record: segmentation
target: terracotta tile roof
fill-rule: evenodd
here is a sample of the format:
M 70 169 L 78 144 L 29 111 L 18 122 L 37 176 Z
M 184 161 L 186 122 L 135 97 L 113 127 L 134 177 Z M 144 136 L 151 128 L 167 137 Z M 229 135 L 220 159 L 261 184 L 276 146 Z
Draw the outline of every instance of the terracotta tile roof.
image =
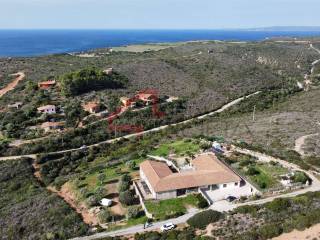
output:
M 56 83 L 56 81 L 54 80 L 47 80 L 49 81 L 44 81 L 39 83 L 39 85 L 55 85 Z
M 156 186 L 159 181 L 163 178 L 172 174 L 172 172 L 166 163 L 162 162 L 152 161 L 148 160 L 146 161 L 145 161 L 140 164 L 140 168 L 146 175 L 149 181 L 152 186 Z
M 96 102 L 89 102 L 87 103 L 82 105 L 82 106 L 86 112 L 87 111 L 88 111 L 92 109 L 98 108 L 99 104 Z
M 54 80 L 47 80 L 49 81 L 40 82 L 39 81 L 38 86 L 51 86 L 56 84 L 56 81 Z
M 146 93 L 140 93 L 135 96 L 141 100 L 145 101 L 150 99 L 150 97 L 154 96 L 154 94 Z
M 140 166 L 142 170 L 148 179 L 155 192 L 161 192 L 179 189 L 199 187 L 208 185 L 228 183 L 233 182 L 237 182 L 241 180 L 241 178 L 225 165 L 217 159 L 213 153 L 208 153 L 197 156 L 197 158 L 192 161 L 192 163 L 194 170 L 183 172 L 177 173 L 173 173 L 165 162 L 147 161 L 143 162 Z

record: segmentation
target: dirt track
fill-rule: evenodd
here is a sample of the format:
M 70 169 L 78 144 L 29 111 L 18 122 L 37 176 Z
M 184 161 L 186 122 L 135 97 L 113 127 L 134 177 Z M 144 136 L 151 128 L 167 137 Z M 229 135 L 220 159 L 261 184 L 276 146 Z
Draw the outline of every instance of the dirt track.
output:
M 6 94 L 8 92 L 15 89 L 15 88 L 18 84 L 21 81 L 25 78 L 25 74 L 23 72 L 19 72 L 15 74 L 12 75 L 17 77 L 14 79 L 16 80 L 14 80 L 10 83 L 4 88 L 0 90 L 0 98 Z
M 76 199 L 74 195 L 70 189 L 70 187 L 67 183 L 62 186 L 60 191 L 57 191 L 55 188 L 51 187 L 47 187 L 48 190 L 58 195 L 59 196 L 74 209 L 82 216 L 83 220 L 86 224 L 93 225 L 93 226 L 98 225 L 98 220 L 95 215 L 88 210 L 84 203 L 77 203 Z

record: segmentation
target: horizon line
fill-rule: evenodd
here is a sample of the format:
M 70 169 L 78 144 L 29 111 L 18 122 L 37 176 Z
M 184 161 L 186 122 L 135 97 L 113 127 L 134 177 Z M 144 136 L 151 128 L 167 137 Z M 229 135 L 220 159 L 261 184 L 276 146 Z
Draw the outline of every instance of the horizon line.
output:
M 298 31 L 298 28 L 309 28 L 308 32 L 309 31 L 320 31 L 320 25 L 318 26 L 297 26 L 294 25 L 290 26 L 278 26 L 256 27 L 249 27 L 231 28 L 225 27 L 227 28 L 76 28 L 22 28 L 0 28 L 0 31 L 6 30 L 8 31 L 13 30 L 11 31 L 17 30 L 21 31 L 26 30 L 28 31 L 33 30 L 87 30 L 85 31 L 93 30 L 91 31 L 97 30 L 101 30 L 124 31 L 219 31 L 230 31 L 234 30 L 241 31 L 265 31 L 269 30 L 276 31 L 284 31 L 283 28 L 288 28 L 287 32 L 288 31 Z

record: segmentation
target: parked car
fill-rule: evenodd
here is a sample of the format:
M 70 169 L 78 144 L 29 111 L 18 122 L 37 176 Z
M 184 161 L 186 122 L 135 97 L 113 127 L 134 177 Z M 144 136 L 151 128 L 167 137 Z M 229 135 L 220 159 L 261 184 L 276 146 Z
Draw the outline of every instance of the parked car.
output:
M 170 222 L 165 224 L 159 229 L 163 232 L 168 231 L 174 229 L 175 227 L 176 226 L 172 223 Z
M 236 200 L 237 198 L 234 196 L 229 196 L 225 199 L 229 202 L 232 202 Z
M 84 145 L 79 148 L 82 150 L 84 150 L 88 148 L 86 145 Z

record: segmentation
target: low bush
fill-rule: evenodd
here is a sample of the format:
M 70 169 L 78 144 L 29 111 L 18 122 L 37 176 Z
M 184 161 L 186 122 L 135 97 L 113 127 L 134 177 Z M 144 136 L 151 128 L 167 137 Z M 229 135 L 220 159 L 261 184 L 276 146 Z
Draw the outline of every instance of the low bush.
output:
M 208 210 L 199 213 L 190 218 L 187 222 L 190 226 L 195 228 L 204 229 L 208 224 L 216 222 L 223 217 L 223 214 L 219 212 L 212 210 Z
M 104 210 L 101 210 L 98 214 L 99 221 L 103 223 L 110 222 L 112 220 L 112 216 L 110 212 L 106 209 L 102 209 Z
M 291 206 L 291 203 L 289 199 L 283 198 L 278 198 L 276 199 L 271 202 L 266 204 L 266 208 L 274 212 L 278 212 L 282 211 L 287 210 L 287 208 Z
M 123 204 L 127 206 L 134 204 L 135 200 L 134 196 L 131 191 L 127 190 L 128 191 L 120 192 L 119 197 L 119 201 Z
M 133 218 L 137 218 L 141 216 L 143 213 L 141 207 L 138 205 L 134 206 L 132 206 L 128 207 L 127 212 L 127 218 L 129 219 Z
M 196 196 L 198 201 L 197 206 L 199 208 L 204 209 L 202 208 L 207 208 L 209 205 L 206 199 L 200 194 L 199 194 Z

